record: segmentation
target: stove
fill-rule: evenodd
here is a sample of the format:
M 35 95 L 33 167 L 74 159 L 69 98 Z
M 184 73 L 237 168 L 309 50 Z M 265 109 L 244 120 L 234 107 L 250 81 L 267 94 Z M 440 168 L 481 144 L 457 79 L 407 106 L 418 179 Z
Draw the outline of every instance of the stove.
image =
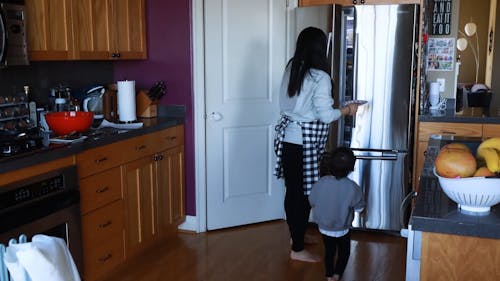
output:
M 0 159 L 2 160 L 17 156 L 22 156 L 43 150 L 47 148 L 44 141 L 44 137 L 36 129 L 31 131 L 19 132 L 13 133 L 11 132 L 7 133 L 4 131 L 0 133 Z

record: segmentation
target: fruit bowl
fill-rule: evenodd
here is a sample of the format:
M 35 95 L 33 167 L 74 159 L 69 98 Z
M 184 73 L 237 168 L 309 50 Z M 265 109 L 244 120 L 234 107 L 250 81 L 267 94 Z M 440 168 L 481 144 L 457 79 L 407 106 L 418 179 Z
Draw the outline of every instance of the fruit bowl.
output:
M 67 135 L 74 132 L 78 132 L 82 133 L 87 131 L 90 127 L 93 121 L 93 112 L 73 111 L 65 111 L 63 112 L 55 112 L 47 113 L 45 116 L 46 121 L 50 129 L 55 132 L 58 136 Z
M 434 168 L 433 172 L 438 179 L 443 192 L 453 201 L 457 203 L 459 208 L 467 213 L 468 212 L 475 214 L 488 214 L 492 206 L 500 203 L 500 178 L 473 177 L 461 178 L 447 178 L 439 176 Z

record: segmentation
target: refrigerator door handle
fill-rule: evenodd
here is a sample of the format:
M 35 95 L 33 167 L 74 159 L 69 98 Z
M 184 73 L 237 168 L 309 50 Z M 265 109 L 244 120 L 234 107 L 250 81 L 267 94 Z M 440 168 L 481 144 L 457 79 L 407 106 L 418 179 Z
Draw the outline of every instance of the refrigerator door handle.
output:
M 360 152 L 362 153 L 355 153 L 355 155 L 356 159 L 367 160 L 390 160 L 394 161 L 398 159 L 398 150 L 390 150 L 378 149 L 358 148 L 350 148 L 354 151 Z M 362 152 L 367 152 L 365 153 Z
M 353 95 L 352 99 L 357 101 L 358 97 L 358 75 L 357 71 L 358 67 L 358 58 L 359 54 L 358 51 L 359 45 L 358 41 L 359 39 L 359 35 L 357 32 L 355 36 L 354 49 L 354 55 L 353 76 Z M 356 126 L 356 114 L 352 116 L 352 127 L 355 128 Z

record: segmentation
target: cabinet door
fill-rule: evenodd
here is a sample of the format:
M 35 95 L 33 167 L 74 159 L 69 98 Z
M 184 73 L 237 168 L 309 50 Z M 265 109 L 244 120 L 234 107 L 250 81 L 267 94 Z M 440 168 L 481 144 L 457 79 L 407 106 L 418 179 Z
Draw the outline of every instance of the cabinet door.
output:
M 485 139 L 495 137 L 500 137 L 500 124 L 483 124 L 483 139 Z
M 114 24 L 112 27 L 112 35 L 114 47 L 112 56 L 122 59 L 146 59 L 146 42 L 145 9 L 145 0 L 113 0 L 112 16 L 114 19 Z
M 74 57 L 72 22 L 72 15 L 71 4 L 72 0 L 26 0 L 27 19 L 27 34 L 29 57 L 31 61 L 56 60 L 66 60 Z
M 299 0 L 299 5 L 300 7 L 309 6 L 320 5 L 324 5 L 333 4 L 334 0 Z M 351 2 L 352 4 L 352 1 L 348 1 L 348 0 L 345 2 Z
M 155 162 L 152 156 L 142 158 L 124 165 L 124 191 L 126 219 L 125 233 L 126 239 L 125 238 L 126 258 L 128 259 L 152 243 L 158 235 L 156 227 L 156 209 L 155 198 L 157 197 L 156 190 L 156 173 Z
M 184 146 L 178 146 L 163 152 L 158 155 L 157 169 L 158 173 L 158 214 L 159 230 L 162 236 L 167 235 L 176 231 L 178 226 L 185 220 L 185 195 L 184 191 L 185 187 L 184 172 Z
M 112 48 L 113 50 L 111 35 L 111 26 L 114 24 L 111 17 L 112 5 L 111 0 L 79 0 L 77 1 L 73 1 L 73 11 L 75 15 L 74 23 L 75 41 L 76 55 L 78 59 L 87 59 L 106 60 L 111 58 Z

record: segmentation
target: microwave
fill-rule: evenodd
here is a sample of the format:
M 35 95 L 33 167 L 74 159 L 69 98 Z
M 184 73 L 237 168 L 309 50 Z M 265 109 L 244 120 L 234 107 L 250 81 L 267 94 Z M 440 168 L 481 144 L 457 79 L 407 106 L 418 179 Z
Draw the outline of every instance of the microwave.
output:
M 26 17 L 25 4 L 24 0 L 0 0 L 0 67 L 3 67 L 11 65 L 29 65 L 28 55 L 26 33 Z

